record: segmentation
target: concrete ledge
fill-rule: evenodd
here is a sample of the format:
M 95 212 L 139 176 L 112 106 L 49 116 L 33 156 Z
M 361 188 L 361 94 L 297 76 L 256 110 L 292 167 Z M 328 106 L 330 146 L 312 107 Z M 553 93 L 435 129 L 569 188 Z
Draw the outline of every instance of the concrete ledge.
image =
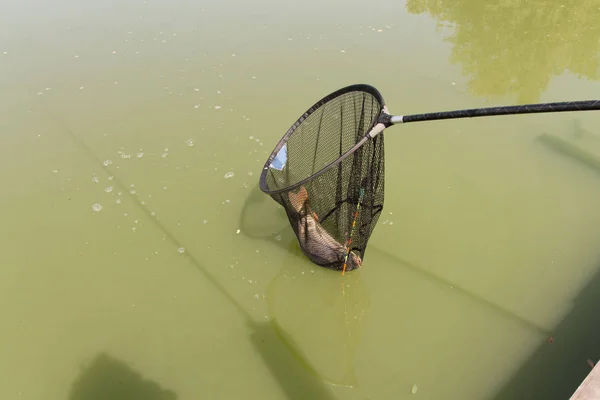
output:
M 570 398 L 570 400 L 595 400 L 600 399 L 600 363 L 597 363 L 596 365 L 581 384 Z

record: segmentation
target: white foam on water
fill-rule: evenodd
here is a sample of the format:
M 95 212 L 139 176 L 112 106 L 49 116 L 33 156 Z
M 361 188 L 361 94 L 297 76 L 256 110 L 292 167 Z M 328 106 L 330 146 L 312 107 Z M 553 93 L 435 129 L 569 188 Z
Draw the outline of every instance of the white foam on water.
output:
M 97 212 L 101 211 L 103 207 L 102 206 L 101 204 L 97 203 L 95 204 L 93 204 L 92 207 L 93 211 Z
M 92 178 L 92 182 L 97 183 L 99 182 L 99 178 L 95 176 Z
M 112 186 L 108 186 L 110 187 L 105 188 L 105 192 L 108 193 L 112 192 L 113 191 L 113 187 Z
M 225 180 L 226 179 L 230 178 L 234 176 L 234 173 L 232 172 L 227 172 L 224 176 Z
M 183 247 L 181 247 L 176 250 L 181 254 L 183 254 L 185 252 L 185 248 Z

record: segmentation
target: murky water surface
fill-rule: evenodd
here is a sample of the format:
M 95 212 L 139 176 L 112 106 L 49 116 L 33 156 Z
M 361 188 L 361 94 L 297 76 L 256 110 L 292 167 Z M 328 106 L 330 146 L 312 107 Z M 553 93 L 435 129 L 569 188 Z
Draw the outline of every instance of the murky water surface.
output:
M 27 0 L 0 3 L 0 165 L 1 169 L 0 312 L 1 318 L 0 397 L 4 399 L 281 399 L 566 399 L 590 370 L 586 360 L 600 359 L 597 312 L 600 222 L 600 177 L 597 171 L 539 140 L 544 132 L 567 140 L 581 132 L 599 136 L 600 113 L 589 112 L 497 117 L 400 125 L 386 131 L 386 201 L 383 215 L 370 241 L 363 268 L 346 276 L 317 267 L 302 257 L 282 210 L 256 187 L 263 162 L 286 129 L 317 99 L 347 84 L 369 83 L 380 89 L 392 114 L 406 114 L 506 104 L 600 98 L 600 9 L 596 0 L 554 1 L 409 0 L 405 2 L 357 1 L 252 2 Z

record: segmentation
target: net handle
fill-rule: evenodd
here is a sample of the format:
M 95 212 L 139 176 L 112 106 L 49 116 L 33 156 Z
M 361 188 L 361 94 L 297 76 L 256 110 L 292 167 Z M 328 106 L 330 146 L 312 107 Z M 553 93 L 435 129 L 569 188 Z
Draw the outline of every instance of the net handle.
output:
M 583 101 L 561 102 L 546 103 L 528 104 L 512 106 L 500 106 L 484 108 L 470 109 L 409 115 L 401 116 L 390 116 L 388 126 L 394 124 L 448 119 L 469 118 L 490 116 L 520 114 L 541 113 L 560 112 L 581 111 L 600 110 L 600 100 L 587 100 Z

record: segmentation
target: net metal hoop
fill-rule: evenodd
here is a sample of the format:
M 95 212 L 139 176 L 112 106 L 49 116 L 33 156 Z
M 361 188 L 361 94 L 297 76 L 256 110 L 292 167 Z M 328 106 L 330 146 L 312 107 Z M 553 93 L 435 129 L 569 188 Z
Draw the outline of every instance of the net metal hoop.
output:
M 382 95 L 375 87 L 365 84 L 355 84 L 337 90 L 324 97 L 307 110 L 288 130 L 275 147 L 273 151 L 265 163 L 262 170 L 259 182 L 260 189 L 265 193 L 271 195 L 286 192 L 301 186 L 317 177 L 337 165 L 348 156 L 355 152 L 364 142 L 358 144 L 352 147 L 334 161 L 324 167 L 315 173 L 293 184 L 286 187 L 272 190 L 268 188 L 266 180 L 270 167 L 273 161 L 282 147 L 286 144 L 291 136 L 303 122 L 307 118 L 325 104 L 343 95 L 353 92 L 364 92 L 373 96 L 379 102 L 379 115 L 383 114 L 385 105 Z M 368 133 L 378 121 L 375 118 L 364 133 L 366 137 Z

